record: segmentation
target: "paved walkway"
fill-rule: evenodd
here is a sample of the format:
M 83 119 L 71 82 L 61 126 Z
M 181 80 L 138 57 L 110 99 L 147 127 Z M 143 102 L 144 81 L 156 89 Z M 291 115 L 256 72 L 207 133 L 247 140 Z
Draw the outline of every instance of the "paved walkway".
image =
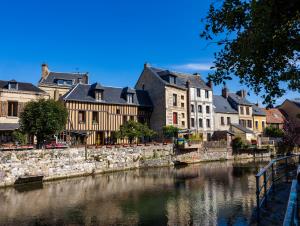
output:
M 286 210 L 291 186 L 291 182 L 281 182 L 277 184 L 276 185 L 275 189 L 275 193 L 271 192 L 266 206 L 263 205 L 260 211 L 260 220 L 259 224 L 256 221 L 256 213 L 253 214 L 253 217 L 250 225 L 262 225 L 262 226 L 269 225 L 273 226 L 282 225 L 283 223 Z

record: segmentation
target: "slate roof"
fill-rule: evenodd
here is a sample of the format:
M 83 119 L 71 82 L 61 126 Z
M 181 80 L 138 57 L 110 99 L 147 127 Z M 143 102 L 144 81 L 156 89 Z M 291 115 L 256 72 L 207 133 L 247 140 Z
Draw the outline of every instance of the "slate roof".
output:
M 292 99 L 291 101 L 300 108 L 300 98 L 294 98 L 296 99 Z
M 285 118 L 280 110 L 276 108 L 271 108 L 273 109 L 265 109 L 266 115 L 266 122 L 269 124 L 283 124 L 285 122 Z
M 0 131 L 10 131 L 15 130 L 19 128 L 19 124 L 17 123 L 0 123 Z
M 246 98 L 243 98 L 238 95 L 234 93 L 229 93 L 229 98 L 236 103 L 240 105 L 245 105 L 252 106 L 253 104 L 249 102 Z
M 165 84 L 181 88 L 187 88 L 186 85 L 186 84 L 189 79 L 190 83 L 190 87 L 199 88 L 207 90 L 211 90 L 211 88 L 207 86 L 205 82 L 197 75 L 193 75 L 189 74 L 176 72 L 168 70 L 153 67 L 149 67 L 156 75 L 162 79 Z M 176 84 L 173 84 L 169 83 L 168 79 L 167 79 L 170 75 L 176 77 Z
M 18 91 L 23 91 L 39 93 L 45 93 L 45 92 L 34 85 L 30 83 L 18 82 L 17 81 L 18 87 Z M 3 90 L 7 89 L 8 91 L 8 89 L 9 82 L 17 82 L 14 80 L 8 81 L 0 80 L 0 89 L 5 89 Z
M 242 126 L 238 124 L 230 124 L 233 126 L 246 133 L 252 133 L 254 132 L 249 129 Z
M 214 112 L 219 113 L 223 113 L 238 114 L 238 112 L 234 109 L 232 108 L 227 99 L 226 100 L 223 96 L 215 95 L 213 97 L 213 104 L 215 108 L 214 107 Z
M 266 112 L 261 108 L 254 104 L 252 107 L 253 113 L 252 114 L 256 116 L 266 116 Z
M 93 88 L 95 84 L 91 85 L 83 84 L 78 84 L 61 98 L 66 101 L 78 101 L 83 102 L 100 103 L 94 98 Z M 126 105 L 128 104 L 126 98 L 124 94 L 128 88 L 127 86 L 126 88 L 108 87 L 102 86 L 103 92 L 103 101 L 100 102 L 102 103 L 113 104 L 121 104 Z M 130 89 L 130 93 L 134 93 L 133 104 L 129 105 L 132 105 L 148 107 L 152 107 L 152 103 L 147 91 L 141 90 Z
M 49 75 L 45 78 L 47 79 L 41 79 L 39 83 L 41 84 L 56 85 L 57 85 L 56 81 L 61 79 L 62 80 L 72 80 L 76 85 L 79 81 L 79 79 L 82 79 L 88 73 L 73 73 L 49 72 Z

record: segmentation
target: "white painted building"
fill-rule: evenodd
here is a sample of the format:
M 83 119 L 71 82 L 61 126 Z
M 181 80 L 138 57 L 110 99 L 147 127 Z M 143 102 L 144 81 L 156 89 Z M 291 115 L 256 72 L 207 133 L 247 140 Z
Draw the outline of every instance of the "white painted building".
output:
M 213 103 L 213 96 L 212 89 L 201 79 L 199 75 L 193 75 L 191 80 L 190 78 L 187 87 L 188 85 L 189 101 L 189 109 L 188 107 L 190 121 L 189 124 L 189 128 L 197 133 L 203 134 L 203 140 L 209 140 L 212 135 L 214 131 Z

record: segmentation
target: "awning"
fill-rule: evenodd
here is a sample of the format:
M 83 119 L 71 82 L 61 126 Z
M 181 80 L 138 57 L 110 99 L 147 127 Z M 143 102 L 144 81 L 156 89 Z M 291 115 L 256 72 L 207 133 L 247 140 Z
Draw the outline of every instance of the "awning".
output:
M 19 128 L 19 124 L 17 123 L 0 123 L 0 131 L 13 131 Z

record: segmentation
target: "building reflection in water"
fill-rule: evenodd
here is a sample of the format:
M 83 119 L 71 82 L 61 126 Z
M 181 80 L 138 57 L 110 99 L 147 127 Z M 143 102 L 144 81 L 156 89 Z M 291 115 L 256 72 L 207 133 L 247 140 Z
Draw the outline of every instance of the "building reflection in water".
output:
M 246 224 L 251 214 L 252 209 L 255 205 L 255 181 L 254 174 L 258 170 L 257 166 L 262 165 L 266 162 L 255 163 L 251 161 L 241 162 L 217 162 L 193 165 L 181 169 L 165 168 L 121 172 L 90 177 L 51 182 L 44 184 L 42 188 L 32 189 L 21 189 L 17 190 L 13 188 L 0 189 L 0 225 L 136 225 L 221 225 Z

